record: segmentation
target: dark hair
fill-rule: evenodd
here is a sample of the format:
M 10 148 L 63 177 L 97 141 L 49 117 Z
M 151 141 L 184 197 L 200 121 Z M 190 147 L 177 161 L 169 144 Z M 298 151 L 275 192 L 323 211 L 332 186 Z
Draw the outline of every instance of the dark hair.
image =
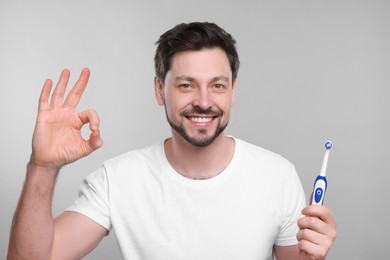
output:
M 208 49 L 218 47 L 225 51 L 229 61 L 232 73 L 233 81 L 237 78 L 238 71 L 240 62 L 236 48 L 236 42 L 232 36 L 224 30 L 214 23 L 204 22 L 193 22 L 188 24 L 182 23 L 169 30 L 160 36 L 159 40 L 156 42 L 157 46 L 156 53 L 154 58 L 156 75 L 160 80 L 165 81 L 165 77 L 171 66 L 171 60 L 175 53 L 188 50 L 200 50 L 206 48 Z

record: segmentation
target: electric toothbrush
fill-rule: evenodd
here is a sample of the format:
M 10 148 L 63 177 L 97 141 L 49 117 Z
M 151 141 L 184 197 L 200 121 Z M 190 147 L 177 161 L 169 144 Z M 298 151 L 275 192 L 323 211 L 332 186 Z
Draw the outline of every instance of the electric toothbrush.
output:
M 311 204 L 315 204 L 322 205 L 323 203 L 325 194 L 327 187 L 326 171 L 329 155 L 330 150 L 333 146 L 332 142 L 328 140 L 325 144 L 326 149 L 321 169 L 320 173 L 317 177 L 315 181 L 313 191 Z

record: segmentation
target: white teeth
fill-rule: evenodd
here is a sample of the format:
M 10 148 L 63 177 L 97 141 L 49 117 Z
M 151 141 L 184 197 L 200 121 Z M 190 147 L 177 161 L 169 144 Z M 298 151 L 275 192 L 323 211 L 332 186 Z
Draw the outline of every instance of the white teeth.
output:
M 212 118 L 210 117 L 191 117 L 190 120 L 198 123 L 204 123 L 212 121 Z

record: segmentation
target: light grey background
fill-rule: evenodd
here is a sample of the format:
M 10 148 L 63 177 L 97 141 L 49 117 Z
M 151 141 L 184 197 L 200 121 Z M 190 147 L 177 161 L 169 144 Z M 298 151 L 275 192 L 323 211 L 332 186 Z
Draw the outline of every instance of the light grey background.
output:
M 163 32 L 180 22 L 199 21 L 214 21 L 233 34 L 237 41 L 242 64 L 238 79 L 238 100 L 234 109 L 228 133 L 283 155 L 296 165 L 306 192 L 310 193 L 313 181 L 319 171 L 322 160 L 324 140 L 331 139 L 335 145 L 331 153 L 328 170 L 329 187 L 326 202 L 338 220 L 338 237 L 328 259 L 386 259 L 389 252 L 389 186 L 390 78 L 390 1 L 384 1 L 221 1 L 90 1 L 0 1 L 0 159 L 0 259 L 5 258 L 11 221 L 25 174 L 25 166 L 31 152 L 30 143 L 36 116 L 38 95 L 46 78 L 57 80 L 62 69 L 69 68 L 73 73 L 71 79 L 73 84 L 83 66 L 89 67 L 92 73 L 89 86 L 78 109 L 95 108 L 99 113 L 102 121 L 101 130 L 105 143 L 104 147 L 93 155 L 63 169 L 56 189 L 53 209 L 55 214 L 62 212 L 76 197 L 79 184 L 84 176 L 101 165 L 102 161 L 126 151 L 156 142 L 170 134 L 163 110 L 155 102 L 153 88 L 153 67 L 154 43 Z M 87 259 L 119 259 L 119 254 L 114 236 L 109 236 Z

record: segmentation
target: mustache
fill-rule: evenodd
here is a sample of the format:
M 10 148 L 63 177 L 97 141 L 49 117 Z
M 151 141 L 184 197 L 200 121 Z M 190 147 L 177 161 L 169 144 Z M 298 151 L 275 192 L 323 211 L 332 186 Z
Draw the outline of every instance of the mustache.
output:
M 217 116 L 221 116 L 222 114 L 222 112 L 218 110 L 215 110 L 211 108 L 206 109 L 206 110 L 199 107 L 192 107 L 194 108 L 187 109 L 181 112 L 180 115 L 183 116 L 188 116 L 196 114 L 200 115 Z

